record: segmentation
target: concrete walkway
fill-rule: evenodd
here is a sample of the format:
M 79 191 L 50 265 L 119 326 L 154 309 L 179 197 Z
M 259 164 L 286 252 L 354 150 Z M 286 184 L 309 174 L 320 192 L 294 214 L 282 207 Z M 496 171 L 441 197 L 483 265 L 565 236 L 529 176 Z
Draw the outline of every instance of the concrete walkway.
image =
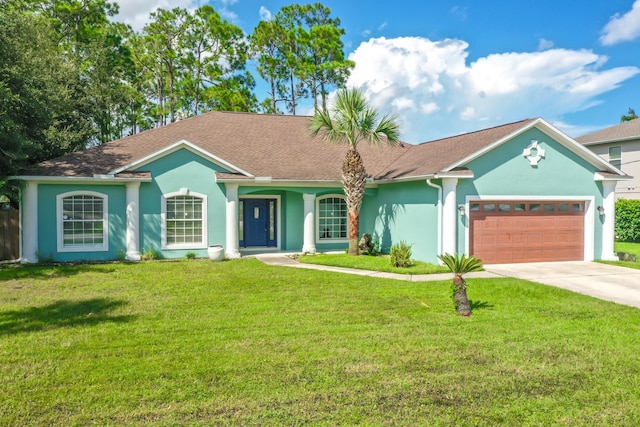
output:
M 486 271 L 465 274 L 465 278 L 513 277 L 562 288 L 601 299 L 640 308 L 640 270 L 614 266 L 593 262 L 554 262 L 550 263 L 530 263 L 489 265 L 485 266 Z M 397 279 L 414 282 L 448 280 L 452 277 L 450 273 L 418 275 L 410 275 L 380 272 L 347 268 L 299 263 L 286 254 L 280 253 L 255 255 L 255 257 L 266 264 L 272 265 L 329 271 L 373 277 Z
M 329 266 L 300 263 L 289 256 L 290 254 L 275 253 L 271 254 L 265 254 L 255 255 L 255 257 L 264 263 L 270 265 L 274 265 L 337 272 L 365 276 L 409 281 L 413 282 L 426 281 L 431 281 L 450 280 L 452 277 L 451 273 L 425 274 L 417 275 L 380 272 L 366 270 Z M 471 278 L 476 277 L 500 277 L 500 275 L 486 271 L 465 274 L 465 277 Z

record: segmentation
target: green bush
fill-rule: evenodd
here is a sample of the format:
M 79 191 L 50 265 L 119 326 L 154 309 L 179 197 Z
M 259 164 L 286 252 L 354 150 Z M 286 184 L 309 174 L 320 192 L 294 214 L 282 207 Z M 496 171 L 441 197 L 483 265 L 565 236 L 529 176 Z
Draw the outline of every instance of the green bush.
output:
M 620 241 L 631 242 L 635 242 L 640 241 L 640 200 L 633 200 L 619 199 L 615 205 L 615 231 L 616 239 Z
M 161 254 L 156 250 L 152 248 L 150 248 L 143 252 L 141 256 L 141 260 L 144 261 L 148 261 L 157 260 L 162 258 Z
M 390 261 L 393 267 L 409 267 L 411 264 L 411 258 L 412 254 L 411 247 L 412 246 L 403 241 L 396 244 L 391 246 L 390 251 Z
M 191 260 L 196 258 L 196 253 L 192 251 L 190 251 L 186 253 L 186 258 Z

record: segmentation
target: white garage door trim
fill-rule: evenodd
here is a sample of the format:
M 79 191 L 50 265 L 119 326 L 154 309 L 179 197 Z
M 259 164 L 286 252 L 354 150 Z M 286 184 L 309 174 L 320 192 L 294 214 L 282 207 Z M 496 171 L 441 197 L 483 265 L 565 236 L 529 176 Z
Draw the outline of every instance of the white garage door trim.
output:
M 483 195 L 481 196 L 466 196 L 465 203 L 465 214 L 463 222 L 465 230 L 465 253 L 469 255 L 470 249 L 469 206 L 471 202 L 492 200 L 499 201 L 577 201 L 585 202 L 584 233 L 584 261 L 593 261 L 595 249 L 595 219 L 594 208 L 595 196 L 535 196 L 513 195 Z

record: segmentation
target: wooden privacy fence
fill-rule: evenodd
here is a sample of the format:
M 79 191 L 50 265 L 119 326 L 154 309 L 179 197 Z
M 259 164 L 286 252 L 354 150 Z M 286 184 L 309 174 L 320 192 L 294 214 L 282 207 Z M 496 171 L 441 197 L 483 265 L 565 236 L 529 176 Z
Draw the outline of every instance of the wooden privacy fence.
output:
M 20 237 L 19 232 L 19 212 L 16 208 L 9 210 L 0 210 L 0 261 L 13 260 L 17 260 L 19 257 L 19 241 Z

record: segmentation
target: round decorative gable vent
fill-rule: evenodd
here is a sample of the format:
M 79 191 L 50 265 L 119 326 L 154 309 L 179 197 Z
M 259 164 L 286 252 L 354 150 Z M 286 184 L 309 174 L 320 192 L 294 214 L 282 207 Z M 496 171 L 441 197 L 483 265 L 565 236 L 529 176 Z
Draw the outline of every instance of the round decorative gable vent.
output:
M 523 155 L 529 162 L 531 166 L 537 166 L 540 160 L 545 157 L 545 150 L 539 146 L 537 140 L 532 140 L 528 147 L 523 150 Z

